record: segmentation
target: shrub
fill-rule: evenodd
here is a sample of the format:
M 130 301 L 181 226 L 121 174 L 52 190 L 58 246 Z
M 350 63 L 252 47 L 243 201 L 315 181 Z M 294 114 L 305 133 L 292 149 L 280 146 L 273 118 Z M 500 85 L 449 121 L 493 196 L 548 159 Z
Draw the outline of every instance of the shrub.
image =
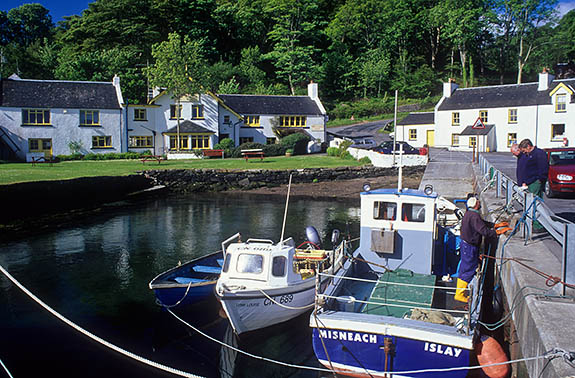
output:
M 280 144 L 286 149 L 293 149 L 295 154 L 305 154 L 307 151 L 307 145 L 310 140 L 310 136 L 300 133 L 293 133 L 281 139 Z
M 339 148 L 337 147 L 328 147 L 326 151 L 328 156 L 331 156 L 335 157 L 339 156 Z
M 372 164 L 372 163 L 369 157 L 366 156 L 360 159 L 359 160 L 360 163 L 364 165 L 368 165 Z
M 219 149 L 224 150 L 224 155 L 229 157 L 230 155 L 231 157 L 235 145 L 234 141 L 230 138 L 224 138 L 218 143 L 214 146 L 214 149 Z
M 263 146 L 264 155 L 267 156 L 280 156 L 285 154 L 286 150 L 282 145 L 278 144 L 267 144 Z

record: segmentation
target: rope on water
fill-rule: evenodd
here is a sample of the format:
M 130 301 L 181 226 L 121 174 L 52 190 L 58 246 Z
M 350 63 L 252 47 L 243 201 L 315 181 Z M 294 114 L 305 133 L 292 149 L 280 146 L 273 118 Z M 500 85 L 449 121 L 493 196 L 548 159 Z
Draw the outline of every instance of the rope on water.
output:
M 291 310 L 305 310 L 313 307 L 314 303 L 304 306 L 301 307 L 287 306 L 278 302 L 271 297 L 261 289 L 258 290 L 268 299 L 273 303 L 283 308 Z
M 125 356 L 142 363 L 160 370 L 179 376 L 193 378 L 203 378 L 203 377 L 167 366 L 158 363 L 137 355 L 113 344 L 89 332 L 57 312 L 48 305 L 42 301 L 25 287 L 0 265 L 0 271 L 16 286 L 42 307 L 64 323 L 81 333 L 95 341 Z
M 13 378 L 12 374 L 10 372 L 6 366 L 0 358 L 0 365 L 3 367 L 9 378 Z

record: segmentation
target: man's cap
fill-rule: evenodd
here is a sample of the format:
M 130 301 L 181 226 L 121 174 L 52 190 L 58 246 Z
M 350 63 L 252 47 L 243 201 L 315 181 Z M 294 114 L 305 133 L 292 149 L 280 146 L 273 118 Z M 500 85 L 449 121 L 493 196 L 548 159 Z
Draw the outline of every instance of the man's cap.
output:
M 470 197 L 467 201 L 467 207 L 469 208 L 473 208 L 477 205 L 478 199 L 475 197 Z

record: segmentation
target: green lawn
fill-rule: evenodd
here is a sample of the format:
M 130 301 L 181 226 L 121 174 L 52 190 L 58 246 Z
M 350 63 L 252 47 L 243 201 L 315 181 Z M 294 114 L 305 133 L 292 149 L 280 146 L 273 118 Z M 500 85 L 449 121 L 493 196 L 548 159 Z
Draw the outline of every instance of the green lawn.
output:
M 216 159 L 171 160 L 163 161 L 159 164 L 155 162 L 148 162 L 144 164 L 139 160 L 76 161 L 69 161 L 56 163 L 51 166 L 44 163 L 33 166 L 29 163 L 10 163 L 0 164 L 0 185 L 22 182 L 52 180 L 59 180 L 95 176 L 118 176 L 131 174 L 145 170 L 156 169 L 274 169 L 330 168 L 345 166 L 361 166 L 359 162 L 352 160 L 345 160 L 335 157 L 323 155 L 304 155 L 288 157 L 281 156 L 275 157 L 267 157 L 262 161 L 254 159 L 247 162 L 243 159 Z

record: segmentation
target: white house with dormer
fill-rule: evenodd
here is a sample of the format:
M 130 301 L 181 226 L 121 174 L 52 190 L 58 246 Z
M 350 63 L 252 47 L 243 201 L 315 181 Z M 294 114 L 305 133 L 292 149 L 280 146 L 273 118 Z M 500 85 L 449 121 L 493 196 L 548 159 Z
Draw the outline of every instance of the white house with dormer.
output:
M 427 144 L 454 150 L 472 151 L 474 147 L 482 152 L 491 151 L 508 151 L 512 143 L 528 138 L 540 148 L 571 146 L 575 145 L 575 79 L 555 80 L 553 76 L 545 71 L 539 74 L 539 81 L 535 83 L 516 84 L 466 88 L 460 88 L 452 81 L 444 84 L 442 97 L 435 107 L 433 114 L 433 143 L 429 143 L 429 125 L 422 125 L 416 122 L 418 118 L 411 114 L 397 125 L 405 131 L 398 133 L 398 140 L 406 140 L 409 144 L 409 137 L 425 131 Z M 422 143 L 418 138 L 417 143 Z
M 163 154 L 177 149 L 176 139 L 180 136 L 180 151 L 211 149 L 224 138 L 231 138 L 236 146 L 248 142 L 255 142 L 263 144 L 273 144 L 277 142 L 277 132 L 288 134 L 294 132 L 303 132 L 310 136 L 313 141 L 326 141 L 326 112 L 318 96 L 318 85 L 311 82 L 308 86 L 308 96 L 281 96 L 208 93 L 179 99 L 179 108 L 176 100 L 166 91 L 159 93 L 145 105 L 129 105 L 127 115 L 129 150 L 134 151 L 152 150 L 156 154 Z

